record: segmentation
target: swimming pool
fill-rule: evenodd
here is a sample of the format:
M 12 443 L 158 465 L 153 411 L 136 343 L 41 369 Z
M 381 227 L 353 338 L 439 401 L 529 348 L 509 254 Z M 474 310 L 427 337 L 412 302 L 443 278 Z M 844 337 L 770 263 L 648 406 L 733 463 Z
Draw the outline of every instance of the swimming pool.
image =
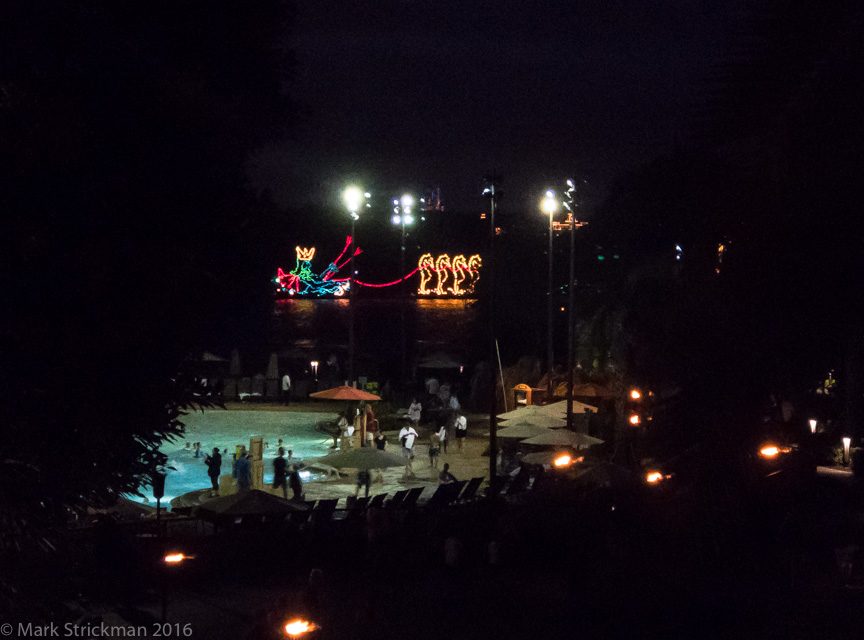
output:
M 191 413 L 181 419 L 186 426 L 185 437 L 162 445 L 159 449 L 168 456 L 167 466 L 174 468 L 168 470 L 162 504 L 167 507 L 173 498 L 188 492 L 208 488 L 210 484 L 203 458 L 217 446 L 223 454 L 222 474 L 231 473 L 232 458 L 236 445 L 244 445 L 249 448 L 251 437 L 261 436 L 267 445 L 264 450 L 264 483 L 272 483 L 273 471 L 272 460 L 276 457 L 278 439 L 282 439 L 286 450 L 292 450 L 294 459 L 311 459 L 326 455 L 333 441 L 331 437 L 314 430 L 317 422 L 337 419 L 336 413 L 306 413 L 282 411 L 209 409 L 203 412 Z M 144 497 L 128 496 L 134 500 L 156 505 L 150 486 L 140 489 Z M 192 446 L 196 442 L 201 442 L 201 457 L 196 459 Z M 305 481 L 310 479 L 309 473 L 301 470 L 301 478 Z M 185 448 L 188 441 L 190 448 Z

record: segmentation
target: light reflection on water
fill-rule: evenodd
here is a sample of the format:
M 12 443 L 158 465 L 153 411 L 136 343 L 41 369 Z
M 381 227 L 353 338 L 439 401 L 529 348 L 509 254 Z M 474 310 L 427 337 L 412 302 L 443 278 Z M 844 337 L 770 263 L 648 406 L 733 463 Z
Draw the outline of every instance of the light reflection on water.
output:
M 366 359 L 391 365 L 401 354 L 402 323 L 404 318 L 409 362 L 436 351 L 447 351 L 463 357 L 469 357 L 472 345 L 481 337 L 477 333 L 480 327 L 475 301 L 462 299 L 408 299 L 403 310 L 400 299 L 359 299 L 354 301 L 355 331 L 358 360 Z M 349 313 L 349 300 L 342 299 L 290 299 L 277 301 L 274 308 L 272 328 L 277 347 L 297 357 L 323 360 L 332 352 L 340 354 L 343 360 L 347 352 Z

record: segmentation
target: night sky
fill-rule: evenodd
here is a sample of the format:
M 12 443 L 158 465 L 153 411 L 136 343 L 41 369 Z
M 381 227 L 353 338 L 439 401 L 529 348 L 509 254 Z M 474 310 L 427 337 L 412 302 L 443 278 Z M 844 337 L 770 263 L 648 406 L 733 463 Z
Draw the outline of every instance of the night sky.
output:
M 493 170 L 503 175 L 512 203 L 533 205 L 539 191 L 569 175 L 590 182 L 599 198 L 616 174 L 688 141 L 699 125 L 694 116 L 718 69 L 718 62 L 739 39 L 749 10 L 763 3 L 741 0 L 659 0 L 654 2 L 610 1 L 528 3 L 384 0 L 373 5 L 326 0 L 300 2 L 293 44 L 297 60 L 295 83 L 291 90 L 301 110 L 290 127 L 292 139 L 272 144 L 258 152 L 252 162 L 253 184 L 270 191 L 279 205 L 334 204 L 345 182 L 357 179 L 382 198 L 407 188 L 420 189 L 440 185 L 445 206 L 466 211 L 483 206 L 478 195 L 483 175 Z

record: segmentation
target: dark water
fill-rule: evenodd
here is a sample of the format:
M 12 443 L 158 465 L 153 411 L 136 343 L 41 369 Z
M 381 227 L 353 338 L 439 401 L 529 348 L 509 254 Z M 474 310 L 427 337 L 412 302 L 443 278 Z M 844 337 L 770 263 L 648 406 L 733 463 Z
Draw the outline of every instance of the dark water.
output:
M 444 300 L 428 299 L 403 301 L 366 299 L 354 301 L 355 335 L 355 373 L 380 379 L 397 378 L 402 366 L 402 331 L 404 326 L 407 364 L 409 368 L 424 356 L 441 351 L 454 355 L 469 367 L 484 356 L 486 347 L 484 327 L 475 302 L 470 300 Z M 343 365 L 347 362 L 348 348 L 349 304 L 347 299 L 310 300 L 306 299 L 277 300 L 274 307 L 271 330 L 272 350 L 297 363 L 315 360 L 322 363 L 334 354 Z

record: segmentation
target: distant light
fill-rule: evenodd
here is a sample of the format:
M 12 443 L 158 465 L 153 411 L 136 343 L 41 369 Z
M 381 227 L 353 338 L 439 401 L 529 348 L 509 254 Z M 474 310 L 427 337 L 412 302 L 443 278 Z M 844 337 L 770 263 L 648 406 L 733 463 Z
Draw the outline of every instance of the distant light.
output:
M 191 556 L 187 556 L 182 553 L 173 553 L 166 555 L 163 559 L 165 563 L 172 564 L 177 564 L 182 562 L 186 559 L 191 559 Z
M 601 261 L 605 260 L 605 256 L 601 255 L 598 255 L 597 258 L 600 262 Z
M 572 180 L 568 179 L 566 182 L 568 186 L 572 187 L 576 187 L 575 186 Z
M 664 478 L 663 474 L 658 471 L 651 471 L 646 474 L 646 481 L 651 484 L 656 484 L 663 480 Z
M 398 206 L 399 202 L 399 200 L 398 199 L 394 199 L 393 202 L 394 205 Z
M 367 199 L 371 198 L 371 194 L 368 192 L 364 192 L 363 196 Z
M 392 220 L 393 224 L 398 225 L 400 225 L 402 220 L 400 216 L 398 215 L 394 215 L 392 218 Z
M 415 201 L 413 197 L 409 194 L 406 194 L 401 197 L 401 203 L 403 207 L 410 207 L 414 205 Z
M 409 213 L 406 213 L 406 214 L 403 219 L 404 219 L 404 224 L 409 225 L 413 224 L 415 220 L 413 216 Z
M 642 396 L 639 390 L 635 389 L 632 389 L 630 395 L 631 399 L 635 400 L 639 400 Z
M 558 203 L 555 197 L 555 191 L 547 190 L 544 198 L 541 202 L 540 207 L 543 212 L 551 216 L 554 214 L 558 207 Z
M 640 416 L 638 414 L 634 414 L 629 417 L 629 422 L 630 424 L 635 426 L 640 424 L 641 420 Z
M 343 199 L 348 209 L 351 213 L 356 213 L 360 208 L 363 203 L 364 197 L 368 198 L 369 194 L 364 192 L 356 186 L 350 186 L 343 192 Z
M 816 433 L 817 424 L 817 420 L 815 419 L 810 419 L 809 422 L 810 429 L 812 434 Z

